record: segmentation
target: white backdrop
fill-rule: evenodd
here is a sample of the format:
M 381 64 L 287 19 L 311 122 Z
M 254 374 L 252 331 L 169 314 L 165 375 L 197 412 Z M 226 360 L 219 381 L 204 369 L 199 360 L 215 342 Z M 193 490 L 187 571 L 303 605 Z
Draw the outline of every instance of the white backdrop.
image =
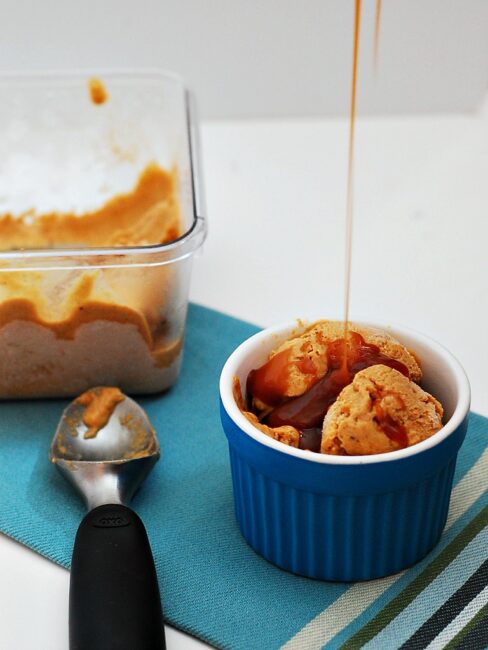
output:
M 154 66 L 180 71 L 196 91 L 203 117 L 316 116 L 347 111 L 350 77 L 353 0 L 0 0 L 0 70 L 57 68 Z M 488 105 L 475 115 L 368 118 L 358 121 L 357 140 L 355 241 L 352 290 L 352 317 L 403 323 L 439 339 L 461 359 L 473 385 L 473 408 L 488 417 L 488 348 L 478 341 L 488 327 L 487 281 L 488 201 Z M 347 136 L 347 119 L 272 120 L 204 122 L 202 132 L 210 234 L 203 253 L 196 260 L 191 299 L 264 325 L 321 310 L 321 316 L 341 315 Z M 364 0 L 359 99 L 362 112 L 473 112 L 479 105 L 488 81 L 488 0 L 384 0 L 379 78 L 373 79 L 371 54 L 374 0 Z M 30 650 L 34 648 L 67 650 L 68 573 L 0 534 L 0 649 Z M 167 650 L 196 650 L 204 646 L 170 629 Z
M 0 0 L 0 70 L 84 67 L 161 67 L 180 72 L 197 92 L 202 117 L 311 116 L 343 113 L 347 107 L 349 93 L 353 12 L 353 0 L 41 0 Z M 359 97 L 361 112 L 394 112 L 471 111 L 479 105 L 488 82 L 488 0 L 383 0 L 379 75 L 375 83 L 372 63 L 374 12 L 375 0 L 363 0 L 362 42 Z

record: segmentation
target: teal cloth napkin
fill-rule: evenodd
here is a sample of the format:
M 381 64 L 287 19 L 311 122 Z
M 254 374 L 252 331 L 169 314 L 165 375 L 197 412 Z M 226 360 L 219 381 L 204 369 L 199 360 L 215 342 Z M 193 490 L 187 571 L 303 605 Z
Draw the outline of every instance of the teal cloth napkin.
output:
M 163 456 L 131 504 L 146 524 L 156 563 L 166 620 L 171 624 L 218 647 L 242 650 L 304 649 L 326 647 L 423 648 L 435 639 L 442 639 L 452 647 L 485 648 L 487 624 L 487 496 L 486 492 L 488 420 L 472 414 L 467 438 L 459 456 L 450 516 L 441 543 L 424 561 L 409 570 L 390 578 L 357 584 L 326 583 L 293 576 L 269 564 L 253 552 L 242 539 L 234 519 L 231 483 L 226 440 L 220 426 L 218 406 L 218 381 L 221 367 L 234 348 L 259 328 L 200 306 L 190 305 L 183 369 L 178 384 L 164 395 L 139 399 L 157 429 Z M 0 437 L 0 530 L 68 569 L 77 526 L 85 513 L 81 501 L 48 460 L 48 449 L 65 401 L 1 402 Z

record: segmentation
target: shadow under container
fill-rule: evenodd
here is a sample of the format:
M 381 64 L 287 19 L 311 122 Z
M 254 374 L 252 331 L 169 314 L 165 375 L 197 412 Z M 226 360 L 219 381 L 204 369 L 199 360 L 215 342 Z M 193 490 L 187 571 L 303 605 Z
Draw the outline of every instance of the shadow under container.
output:
M 202 246 L 206 233 L 199 161 L 198 136 L 192 97 L 178 77 L 163 72 L 109 72 L 99 75 L 109 95 L 103 106 L 90 101 L 88 86 L 89 73 L 37 75 L 5 75 L 0 78 L 0 152 L 2 179 L 0 183 L 0 226 L 8 227 L 8 215 L 21 215 L 24 224 L 34 223 L 38 214 L 69 214 L 83 218 L 107 204 L 113 213 L 115 229 L 118 222 L 111 201 L 133 191 L 149 165 L 165 171 L 172 185 L 172 209 L 178 210 L 180 228 L 176 235 L 165 243 L 113 244 L 118 235 L 109 233 L 109 246 L 51 240 L 48 246 L 0 249 L 0 398 L 71 397 L 95 385 L 114 385 L 129 393 L 155 393 L 169 388 L 177 379 L 180 368 L 193 254 Z
M 293 448 L 276 441 L 255 428 L 240 412 L 232 394 L 233 377 L 238 377 L 243 388 L 250 371 L 266 362 L 269 352 L 298 330 L 295 323 L 289 326 L 270 328 L 245 341 L 228 359 L 222 372 L 220 386 L 222 423 L 229 445 L 236 518 L 244 538 L 255 551 L 277 566 L 302 576 L 331 581 L 356 581 L 374 579 L 398 572 L 421 560 L 438 542 L 446 522 L 457 455 L 466 433 L 470 399 L 469 383 L 461 366 L 448 351 L 432 340 L 405 328 L 384 328 L 421 358 L 424 377 L 422 386 L 440 400 L 445 410 L 445 426 L 426 441 L 398 451 L 368 456 L 333 456 Z

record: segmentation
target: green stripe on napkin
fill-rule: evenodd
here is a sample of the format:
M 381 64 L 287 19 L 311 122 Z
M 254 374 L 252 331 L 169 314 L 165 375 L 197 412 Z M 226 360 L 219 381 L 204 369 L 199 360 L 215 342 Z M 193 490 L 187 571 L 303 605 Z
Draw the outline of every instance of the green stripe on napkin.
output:
M 482 564 L 456 592 L 446 601 L 435 612 L 401 647 L 402 650 L 416 650 L 421 647 L 425 647 L 435 640 L 437 644 L 441 643 L 441 637 L 445 637 L 446 631 L 450 636 L 453 632 L 448 629 L 451 624 L 459 615 L 464 614 L 463 619 L 469 622 L 471 613 L 476 616 L 477 611 L 483 607 L 484 597 L 488 598 L 488 587 L 488 559 Z
M 488 507 L 486 507 L 466 526 L 444 550 L 429 564 L 417 578 L 387 605 L 383 609 L 376 617 L 349 640 L 346 645 L 349 650 L 356 650 L 362 647 L 375 636 L 419 595 L 461 552 L 466 545 L 482 530 L 488 525 Z

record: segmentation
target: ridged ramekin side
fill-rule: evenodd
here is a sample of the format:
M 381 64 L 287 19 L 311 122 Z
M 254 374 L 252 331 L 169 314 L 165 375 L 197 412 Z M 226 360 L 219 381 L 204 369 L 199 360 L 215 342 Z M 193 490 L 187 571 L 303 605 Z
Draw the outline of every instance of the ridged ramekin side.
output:
M 277 481 L 258 471 L 231 444 L 229 445 L 236 517 L 243 536 L 252 548 L 272 563 L 299 575 L 326 580 L 341 581 L 367 580 L 395 573 L 422 559 L 438 541 L 446 521 L 455 463 L 455 456 L 430 478 L 408 488 L 374 495 L 332 495 L 304 491 Z

